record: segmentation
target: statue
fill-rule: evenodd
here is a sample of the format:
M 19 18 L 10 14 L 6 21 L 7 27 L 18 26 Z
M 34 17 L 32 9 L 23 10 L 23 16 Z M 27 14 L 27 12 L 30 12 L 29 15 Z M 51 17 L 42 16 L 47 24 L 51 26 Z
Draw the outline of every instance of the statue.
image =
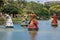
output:
M 35 13 L 31 13 L 30 16 L 30 21 L 28 26 L 28 30 L 37 30 L 38 32 L 38 22 L 36 18 L 36 14 Z
M 11 17 L 7 14 L 3 13 L 5 14 L 0 13 L 0 16 L 5 19 L 6 19 L 5 26 L 7 28 L 13 28 L 13 23 Z
M 58 16 L 54 13 L 52 17 L 52 19 L 53 19 L 51 23 L 53 27 L 54 26 L 57 26 L 58 24 L 57 17 Z

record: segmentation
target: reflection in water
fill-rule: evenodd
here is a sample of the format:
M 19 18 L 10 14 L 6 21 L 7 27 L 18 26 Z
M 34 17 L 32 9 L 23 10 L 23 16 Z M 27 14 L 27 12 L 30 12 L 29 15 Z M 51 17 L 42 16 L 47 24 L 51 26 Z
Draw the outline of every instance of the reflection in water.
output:
M 60 39 L 57 38 L 59 38 L 59 34 L 56 30 L 56 29 L 52 32 L 51 36 L 52 34 L 52 40 L 60 40 Z
M 57 27 L 59 26 L 52 26 L 53 28 L 53 30 L 57 30 Z
M 0 31 L 0 40 L 4 39 L 2 38 L 6 36 L 4 35 L 7 33 L 3 32 Z
M 52 34 L 52 40 L 57 40 L 57 33 L 58 35 L 57 30 L 58 26 L 52 26 L 53 28 L 51 36 Z
M 7 31 L 7 40 L 11 40 L 12 34 L 13 33 L 9 31 L 8 33 Z
M 37 31 L 29 31 L 29 32 L 31 39 L 29 40 L 35 40 L 36 34 L 37 36 Z
M 12 31 L 10 31 L 6 33 L 3 39 L 4 40 L 12 40 Z

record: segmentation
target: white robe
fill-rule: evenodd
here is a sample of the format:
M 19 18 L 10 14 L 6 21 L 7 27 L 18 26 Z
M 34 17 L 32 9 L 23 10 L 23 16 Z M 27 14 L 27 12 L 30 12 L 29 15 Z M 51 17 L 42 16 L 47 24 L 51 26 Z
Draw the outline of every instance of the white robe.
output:
M 4 14 L 6 15 L 7 18 L 8 16 L 5 26 L 13 26 L 13 23 L 11 18 L 8 14 Z

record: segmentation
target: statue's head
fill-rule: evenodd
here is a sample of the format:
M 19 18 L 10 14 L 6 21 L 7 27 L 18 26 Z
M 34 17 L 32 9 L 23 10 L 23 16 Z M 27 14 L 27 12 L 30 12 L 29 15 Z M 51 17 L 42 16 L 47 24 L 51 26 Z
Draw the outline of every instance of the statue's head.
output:
M 36 18 L 37 15 L 35 13 L 31 13 L 30 16 L 32 18 Z
M 55 12 L 53 15 L 57 15 Z

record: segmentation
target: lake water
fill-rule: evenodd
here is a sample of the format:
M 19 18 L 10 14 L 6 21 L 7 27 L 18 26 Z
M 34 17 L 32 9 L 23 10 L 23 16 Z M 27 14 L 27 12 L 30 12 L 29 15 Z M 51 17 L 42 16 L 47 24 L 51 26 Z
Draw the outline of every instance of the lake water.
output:
M 39 25 L 38 23 L 39 29 L 40 30 L 36 32 L 34 31 L 29 32 L 27 28 L 25 27 L 21 27 L 21 25 L 19 24 L 14 24 L 14 28 L 6 28 L 2 25 L 0 25 L 0 40 L 60 40 L 60 21 L 58 21 L 58 27 L 52 27 L 50 21 L 48 20 L 42 20 L 38 21 Z

